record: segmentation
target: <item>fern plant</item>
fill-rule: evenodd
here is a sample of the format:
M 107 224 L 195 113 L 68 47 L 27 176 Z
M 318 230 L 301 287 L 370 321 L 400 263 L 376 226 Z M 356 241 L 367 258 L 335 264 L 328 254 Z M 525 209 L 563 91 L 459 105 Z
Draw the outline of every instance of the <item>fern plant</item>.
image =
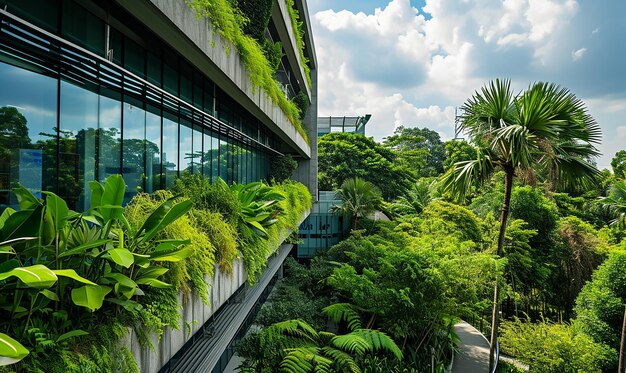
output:
M 398 360 L 402 360 L 402 352 L 393 340 L 381 331 L 362 328 L 362 324 L 358 313 L 354 306 L 345 303 L 328 306 L 323 311 L 333 322 L 347 322 L 350 333 L 339 335 L 325 331 L 318 331 L 302 320 L 290 320 L 274 324 L 257 334 L 258 348 L 255 355 L 249 351 L 239 351 L 247 359 L 241 367 L 246 371 L 261 371 L 267 368 L 275 369 L 279 366 L 281 371 L 292 373 L 319 372 L 362 372 L 358 362 L 367 355 L 389 354 Z

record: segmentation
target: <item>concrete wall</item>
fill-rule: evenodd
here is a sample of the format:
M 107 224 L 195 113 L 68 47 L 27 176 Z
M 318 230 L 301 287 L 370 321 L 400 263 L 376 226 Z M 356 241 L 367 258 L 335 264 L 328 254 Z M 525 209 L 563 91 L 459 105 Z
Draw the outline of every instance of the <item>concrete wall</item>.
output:
M 311 193 L 315 201 L 317 201 L 318 187 L 318 149 L 317 142 L 318 138 L 317 133 L 317 70 L 311 70 L 312 91 L 311 92 L 311 105 L 308 110 L 303 122 L 307 129 L 307 133 L 311 143 L 311 154 L 310 158 L 302 158 L 298 159 L 298 167 L 292 176 L 293 179 L 306 185 Z
M 310 157 L 310 147 L 287 118 L 280 107 L 274 103 L 262 89 L 254 87 L 241 58 L 232 44 L 219 35 L 207 19 L 198 19 L 194 11 L 182 0 L 141 0 L 127 1 L 117 0 L 120 5 L 136 17 L 194 65 L 202 71 L 230 96 L 263 122 L 266 126 L 299 155 L 306 158 Z

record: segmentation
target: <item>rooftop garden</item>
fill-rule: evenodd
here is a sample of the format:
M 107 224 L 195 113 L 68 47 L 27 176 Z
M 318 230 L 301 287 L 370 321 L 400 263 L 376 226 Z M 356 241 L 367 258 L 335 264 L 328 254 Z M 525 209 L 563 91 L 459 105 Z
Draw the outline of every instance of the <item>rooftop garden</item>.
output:
M 253 85 L 262 89 L 270 98 L 273 102 L 279 106 L 296 129 L 308 143 L 308 137 L 301 121 L 307 108 L 308 101 L 298 100 L 292 101 L 288 99 L 275 78 L 275 74 L 282 57 L 282 46 L 278 43 L 272 43 L 266 39 L 265 33 L 271 14 L 272 1 L 250 1 L 242 0 L 234 2 L 229 0 L 191 0 L 187 3 L 196 13 L 199 18 L 204 17 L 210 20 L 213 26 L 222 37 L 231 43 L 239 54 L 248 72 Z M 304 45 L 301 22 L 298 21 L 298 14 L 291 1 L 288 6 L 297 45 L 307 80 L 310 86 L 310 70 L 307 64 L 308 60 L 304 56 Z

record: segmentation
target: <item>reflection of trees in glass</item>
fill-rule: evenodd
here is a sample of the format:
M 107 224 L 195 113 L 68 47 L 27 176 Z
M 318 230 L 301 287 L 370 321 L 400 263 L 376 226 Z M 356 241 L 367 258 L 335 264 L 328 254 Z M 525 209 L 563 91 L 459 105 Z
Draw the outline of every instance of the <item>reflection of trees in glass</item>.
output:
M 5 106 L 0 108 L 0 205 L 5 205 L 9 204 L 11 184 L 11 169 L 16 165 L 15 162 L 19 160 L 14 158 L 14 149 L 31 148 L 31 140 L 28 135 L 27 120 L 25 116 L 21 114 L 17 108 Z
M 227 170 L 227 174 L 233 179 L 228 181 L 241 182 L 242 175 L 240 175 L 240 164 L 246 164 L 245 159 L 250 156 L 251 152 L 241 147 L 231 144 L 221 144 L 218 148 L 209 150 L 205 152 L 197 151 L 193 153 L 185 153 L 184 158 L 189 160 L 189 166 L 184 170 L 191 173 L 193 168 L 194 173 L 199 174 L 201 169 L 205 177 L 210 177 L 214 178 L 218 176 L 219 170 Z
M 26 148 L 30 147 L 31 141 L 30 137 L 28 136 L 27 119 L 14 107 L 0 107 L 0 157 L 10 156 L 11 148 Z

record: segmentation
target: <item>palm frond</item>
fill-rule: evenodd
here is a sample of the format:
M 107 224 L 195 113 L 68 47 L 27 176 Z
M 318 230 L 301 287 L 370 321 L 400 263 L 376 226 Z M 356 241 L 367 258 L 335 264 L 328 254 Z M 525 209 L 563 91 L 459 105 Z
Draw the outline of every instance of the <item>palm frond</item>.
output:
M 609 223 L 623 229 L 626 228 L 626 182 L 622 181 L 619 181 L 611 186 L 609 196 L 601 198 L 600 201 L 601 205 L 615 218 Z
M 482 154 L 478 151 L 478 157 L 474 160 L 458 162 L 451 167 L 446 174 L 443 175 L 441 182 L 443 189 L 450 192 L 453 198 L 458 201 L 463 201 L 471 191 L 473 186 L 477 186 L 489 179 L 496 169 L 496 165 L 492 162 L 490 157 Z

